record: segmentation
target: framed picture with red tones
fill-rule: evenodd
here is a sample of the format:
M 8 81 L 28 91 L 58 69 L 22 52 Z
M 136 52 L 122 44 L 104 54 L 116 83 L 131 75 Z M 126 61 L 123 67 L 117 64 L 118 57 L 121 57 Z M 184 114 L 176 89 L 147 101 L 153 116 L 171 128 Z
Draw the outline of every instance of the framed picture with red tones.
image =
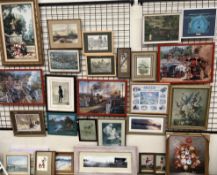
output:
M 83 80 L 79 79 L 77 83 L 77 111 L 78 115 L 85 115 L 106 116 L 126 116 L 127 110 L 127 81 L 125 80 Z
M 42 70 L 38 69 L 7 69 L 0 69 L 0 87 L 1 91 L 0 96 L 0 105 L 14 105 L 12 106 L 21 105 L 44 105 L 44 85 L 42 75 Z
M 203 83 L 207 83 L 212 82 L 213 78 L 214 55 L 214 51 L 215 45 L 214 43 L 193 43 L 191 44 L 162 44 L 158 45 L 158 72 L 158 80 L 161 82 L 165 82 L 177 84 L 188 84 Z

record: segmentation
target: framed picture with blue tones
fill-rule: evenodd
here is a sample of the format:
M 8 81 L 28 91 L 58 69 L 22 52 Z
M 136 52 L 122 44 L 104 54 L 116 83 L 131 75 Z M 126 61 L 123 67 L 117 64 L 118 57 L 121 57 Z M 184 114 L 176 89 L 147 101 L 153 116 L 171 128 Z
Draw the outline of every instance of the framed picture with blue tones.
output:
M 183 13 L 183 33 L 182 38 L 211 38 L 215 36 L 215 32 L 216 14 L 216 9 L 212 8 L 210 9 L 192 9 L 184 10 Z
M 47 122 L 48 134 L 55 135 L 62 135 L 77 136 L 77 117 L 75 113 L 62 113 L 48 112 L 47 115 Z

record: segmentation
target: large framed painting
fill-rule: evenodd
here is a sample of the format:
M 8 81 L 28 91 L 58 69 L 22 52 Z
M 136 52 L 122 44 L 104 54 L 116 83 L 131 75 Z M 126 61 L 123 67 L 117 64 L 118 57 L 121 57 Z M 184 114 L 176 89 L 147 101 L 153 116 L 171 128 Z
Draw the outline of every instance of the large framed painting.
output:
M 42 46 L 41 42 L 42 40 L 41 33 L 40 18 L 40 14 L 37 0 L 2 0 L 0 6 L 0 12 L 1 16 L 0 21 L 0 41 L 1 39 L 0 45 L 2 61 L 2 64 L 6 66 L 21 66 L 38 65 L 42 65 L 43 63 L 42 50 Z
M 131 48 L 118 48 L 117 51 L 117 73 L 119 78 L 130 78 L 131 74 Z
M 0 87 L 1 91 L 0 96 L 0 104 L 3 105 L 11 105 L 15 106 L 26 105 L 30 106 L 39 105 L 44 105 L 44 84 L 42 75 L 42 71 L 38 69 L 0 69 Z
M 47 98 L 47 111 L 71 112 L 75 112 L 75 77 L 71 76 L 65 76 L 67 75 L 62 76 L 48 75 L 45 76 L 46 80 Z
M 121 147 L 117 146 L 111 147 L 100 146 L 96 147 L 84 146 L 76 146 L 75 148 L 74 146 L 75 166 L 75 174 L 78 175 L 102 175 L 100 174 L 107 175 L 136 175 L 137 173 L 137 148 L 135 147 Z
M 201 175 L 210 174 L 208 173 L 209 155 L 209 138 L 210 137 L 199 134 L 179 133 L 175 133 L 177 134 L 172 134 L 168 135 L 167 140 L 167 161 L 166 165 L 167 165 L 166 171 L 167 171 L 166 175 L 173 175 L 188 174 Z
M 168 110 L 168 106 L 169 88 L 169 84 L 149 83 L 131 83 L 130 88 L 130 97 L 131 95 L 130 104 L 130 113 L 147 114 L 167 114 Z
M 209 108 L 211 95 L 211 87 L 208 85 L 193 85 L 189 86 L 173 86 L 171 87 L 170 106 L 169 118 L 170 118 L 169 122 L 169 126 L 170 128 L 183 129 L 191 129 L 202 130 L 207 129 L 209 112 Z
M 63 19 L 59 20 L 48 20 L 48 28 L 50 47 L 52 49 L 63 49 L 76 48 L 78 49 L 82 48 L 82 43 L 81 20 L 79 19 Z
M 216 16 L 216 9 L 214 8 L 210 8 L 206 9 L 185 9 L 183 12 L 183 31 L 182 38 L 213 38 L 215 35 Z
M 144 15 L 143 20 L 143 44 L 148 44 L 167 43 L 177 43 L 181 41 L 181 19 L 180 14 L 156 14 L 152 15 L 148 14 L 149 15 Z
M 125 80 L 89 80 L 81 79 L 77 81 L 77 111 L 78 115 L 85 115 L 106 116 L 126 116 L 127 111 L 126 106 L 127 108 L 127 81 Z
M 158 80 L 161 82 L 165 82 L 181 84 L 185 84 L 208 83 L 212 82 L 213 78 L 214 57 L 214 53 L 215 43 L 193 43 L 185 44 L 164 44 L 158 45 Z

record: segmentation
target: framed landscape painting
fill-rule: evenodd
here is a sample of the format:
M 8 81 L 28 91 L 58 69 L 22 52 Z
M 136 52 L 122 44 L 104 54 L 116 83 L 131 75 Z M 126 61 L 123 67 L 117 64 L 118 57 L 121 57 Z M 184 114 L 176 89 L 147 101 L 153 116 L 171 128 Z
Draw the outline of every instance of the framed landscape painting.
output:
M 131 48 L 118 48 L 117 51 L 117 69 L 118 77 L 121 78 L 130 78 L 131 74 Z
M 123 80 L 89 80 L 81 79 L 77 81 L 77 111 L 78 115 L 85 115 L 106 116 L 126 116 L 127 110 L 126 108 L 127 104 L 127 81 Z
M 81 20 L 79 19 L 63 19 L 59 20 L 48 20 L 48 30 L 49 36 L 50 48 L 55 49 L 64 49 L 75 48 L 79 49 L 82 48 L 82 44 L 81 25 Z
M 191 43 L 189 44 L 166 44 L 158 45 L 158 79 L 160 82 L 164 82 L 180 84 L 185 84 L 208 83 L 212 82 L 213 78 L 214 57 L 214 53 L 215 43 Z
M 153 153 L 139 153 L 139 173 L 147 174 L 148 173 L 154 173 L 155 171 L 155 154 Z
M 209 108 L 211 95 L 211 87 L 208 85 L 193 85 L 189 86 L 172 86 L 171 89 L 170 109 L 169 118 L 170 116 L 169 122 L 169 126 L 170 128 L 183 129 L 191 129 L 202 130 L 207 129 L 209 112 Z
M 167 43 L 176 43 L 181 41 L 181 23 L 180 14 L 156 14 L 152 15 L 148 14 L 150 15 L 144 15 L 143 22 L 143 44 L 148 44 Z
M 1 42 L 0 47 L 1 50 L 2 64 L 6 66 L 21 66 L 38 65 L 42 65 L 43 63 L 42 50 L 42 46 L 41 42 L 42 40 L 41 33 L 40 18 L 40 14 L 37 0 L 26 0 L 22 1 L 18 0 L 2 0 L 0 6 L 0 12 L 2 16 L 0 19 L 0 38 Z
M 9 105 L 18 106 L 22 105 L 29 106 L 40 105 L 44 105 L 44 84 L 42 75 L 42 71 L 38 69 L 7 69 L 1 69 L 0 72 L 0 87 L 1 91 L 0 96 L 0 105 Z
M 185 9 L 183 12 L 183 31 L 182 38 L 213 38 L 215 35 L 216 17 L 216 9 L 214 8 L 210 8 L 206 9 Z

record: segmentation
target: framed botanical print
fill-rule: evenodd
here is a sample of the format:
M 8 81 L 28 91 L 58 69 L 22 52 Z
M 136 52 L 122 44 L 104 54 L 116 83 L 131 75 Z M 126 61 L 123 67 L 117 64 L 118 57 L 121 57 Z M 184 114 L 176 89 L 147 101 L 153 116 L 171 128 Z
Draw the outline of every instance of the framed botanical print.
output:
M 51 111 L 70 112 L 75 112 L 75 77 L 71 76 L 62 76 L 46 75 L 46 79 L 47 99 L 47 111 Z
M 0 12 L 1 16 L 0 21 L 0 38 L 1 42 L 0 47 L 1 50 L 2 64 L 6 66 L 21 66 L 38 65 L 42 65 L 43 63 L 42 50 L 42 46 L 41 42 L 42 40 L 41 33 L 40 18 L 40 14 L 37 0 L 22 0 L 24 1 L 16 0 L 2 0 L 0 6 Z
M 41 136 L 46 135 L 45 130 L 44 116 L 43 111 L 10 111 L 11 122 L 13 127 L 13 131 L 15 136 Z
M 157 54 L 158 53 L 149 51 L 147 52 L 132 52 L 132 69 L 131 73 L 132 81 L 156 81 L 156 76 L 157 58 Z
M 209 108 L 211 91 L 211 87 L 208 85 L 193 85 L 189 86 L 172 86 L 171 89 L 171 93 L 169 118 L 169 126 L 170 128 L 183 129 L 192 129 L 201 130 L 206 129 L 208 124 Z
M 147 174 L 152 173 L 156 172 L 155 171 L 155 154 L 153 153 L 139 153 L 139 173 Z
M 125 146 L 126 141 L 125 124 L 125 120 L 109 119 L 98 119 L 98 145 L 101 146 Z
M 159 175 L 162 174 L 160 175 L 165 175 L 166 173 L 166 154 L 162 153 L 156 153 L 155 156 L 155 174 Z
M 82 43 L 81 24 L 81 20 L 79 19 L 63 19 L 59 20 L 48 20 L 48 28 L 50 47 L 52 49 L 62 49 L 77 48 L 82 48 Z
M 131 74 L 131 48 L 118 48 L 117 51 L 117 73 L 119 78 L 130 78 Z

